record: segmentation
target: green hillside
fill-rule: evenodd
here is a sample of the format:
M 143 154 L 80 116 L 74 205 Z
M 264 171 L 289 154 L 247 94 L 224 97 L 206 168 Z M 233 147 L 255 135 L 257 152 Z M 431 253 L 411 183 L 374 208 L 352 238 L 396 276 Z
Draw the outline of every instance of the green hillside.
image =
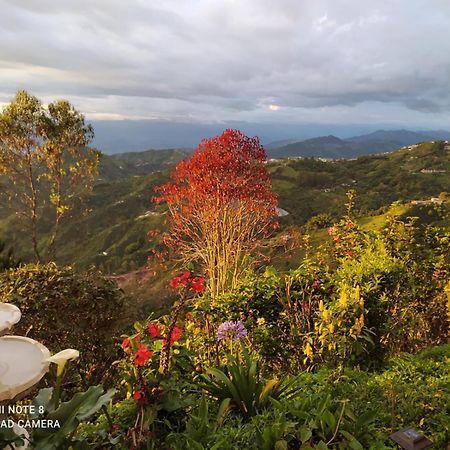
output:
M 177 163 L 188 155 L 188 151 L 177 149 L 168 149 L 164 150 L 150 150 L 139 152 L 131 152 L 112 155 L 103 155 L 100 173 L 100 177 L 108 180 L 120 177 L 121 178 L 132 176 L 141 176 L 149 174 L 151 172 L 164 170 Z
M 321 160 L 310 158 L 295 158 L 268 162 L 268 168 L 273 175 L 273 188 L 279 196 L 279 206 L 290 213 L 281 219 L 285 226 L 301 227 L 317 214 L 326 213 L 336 220 L 344 213 L 345 193 L 352 188 L 357 192 L 356 212 L 363 224 L 370 226 L 383 220 L 383 215 L 392 202 L 399 201 L 405 205 L 405 215 L 421 216 L 423 220 L 445 222 L 446 206 L 433 204 L 409 205 L 412 200 L 426 200 L 450 189 L 450 147 L 443 142 L 430 142 L 386 154 L 366 156 L 351 160 Z M 58 263 L 75 263 L 76 267 L 83 268 L 94 265 L 108 272 L 126 272 L 142 266 L 147 260 L 152 243 L 146 235 L 149 230 L 161 225 L 163 218 L 161 211 L 155 211 L 152 201 L 153 187 L 166 181 L 171 167 L 188 154 L 181 150 L 151 151 L 104 156 L 101 163 L 101 174 L 94 188 L 89 205 L 91 212 L 85 216 L 71 219 L 63 227 L 59 242 Z M 14 248 L 16 255 L 24 261 L 31 259 L 29 244 L 15 217 L 11 216 L 0 221 L 1 237 Z

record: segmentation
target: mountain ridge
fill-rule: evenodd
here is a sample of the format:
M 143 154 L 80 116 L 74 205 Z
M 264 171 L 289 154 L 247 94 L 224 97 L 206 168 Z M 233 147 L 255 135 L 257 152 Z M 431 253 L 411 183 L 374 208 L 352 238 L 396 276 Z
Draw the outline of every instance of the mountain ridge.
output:
M 334 159 L 347 159 L 365 155 L 393 151 L 406 146 L 434 140 L 450 140 L 450 131 L 441 130 L 415 131 L 405 129 L 393 130 L 380 129 L 375 131 L 346 138 L 342 138 L 332 134 L 317 136 L 306 139 L 283 139 L 263 144 L 269 159 L 280 159 L 290 157 L 312 157 Z M 148 148 L 144 150 L 123 151 L 112 154 L 103 153 L 111 158 L 109 162 L 109 169 L 118 176 L 122 170 L 124 175 L 141 175 L 145 173 L 143 169 L 146 164 L 153 170 L 160 170 L 166 164 L 175 163 L 189 155 L 194 149 L 187 146 L 174 147 L 172 148 Z M 141 159 L 142 166 L 140 170 L 136 168 Z M 127 166 L 125 170 L 119 166 Z
M 269 157 L 277 159 L 289 157 L 318 157 L 336 159 L 346 159 L 371 154 L 389 152 L 410 145 L 433 140 L 445 140 L 450 139 L 450 132 L 443 130 L 422 132 L 418 132 L 404 129 L 398 130 L 378 130 L 373 132 L 344 139 L 339 138 L 333 135 L 323 136 L 299 141 L 275 148 L 269 148 L 267 152 Z

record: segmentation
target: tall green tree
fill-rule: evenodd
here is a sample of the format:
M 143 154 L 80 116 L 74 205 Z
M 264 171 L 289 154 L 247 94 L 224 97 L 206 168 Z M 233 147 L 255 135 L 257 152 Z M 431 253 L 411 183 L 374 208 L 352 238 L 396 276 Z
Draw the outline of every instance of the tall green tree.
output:
M 25 91 L 18 91 L 12 102 L 6 106 L 0 114 L 0 174 L 3 178 L 2 193 L 6 194 L 9 205 L 21 219 L 31 238 L 34 256 L 37 261 L 55 258 L 57 237 L 61 222 L 75 207 L 85 193 L 90 190 L 98 170 L 100 153 L 89 147 L 94 135 L 91 125 L 86 124 L 84 116 L 65 100 L 56 101 L 45 107 L 40 100 Z M 45 246 L 40 245 L 39 224 L 44 217 L 51 222 L 50 235 Z

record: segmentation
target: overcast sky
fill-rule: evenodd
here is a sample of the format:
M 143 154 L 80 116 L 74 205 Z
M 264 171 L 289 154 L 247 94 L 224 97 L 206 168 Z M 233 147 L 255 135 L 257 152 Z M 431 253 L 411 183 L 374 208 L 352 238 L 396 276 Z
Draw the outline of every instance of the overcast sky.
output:
M 159 119 L 177 121 L 211 122 L 233 120 L 257 122 L 330 123 L 386 123 L 418 126 L 425 128 L 450 128 L 450 0 L 89 0 L 0 0 L 0 103 L 9 102 L 17 89 L 26 89 L 46 101 L 66 97 L 91 119 Z

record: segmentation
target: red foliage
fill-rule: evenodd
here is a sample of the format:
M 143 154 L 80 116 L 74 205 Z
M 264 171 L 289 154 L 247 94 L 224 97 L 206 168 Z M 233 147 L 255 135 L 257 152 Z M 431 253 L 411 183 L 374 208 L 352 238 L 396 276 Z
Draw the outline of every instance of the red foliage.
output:
M 241 205 L 245 206 L 246 213 L 257 217 L 261 229 L 269 228 L 267 222 L 275 217 L 276 197 L 272 191 L 271 178 L 264 164 L 266 159 L 265 151 L 256 137 L 250 139 L 238 130 L 226 129 L 221 136 L 203 140 L 191 157 L 179 163 L 171 175 L 172 181 L 155 189 L 159 196 L 154 199 L 157 203 L 167 202 L 171 213 L 170 232 L 165 235 L 164 242 L 175 249 L 179 242 L 187 236 L 193 238 L 191 224 L 217 221 L 224 210 L 224 206 Z

